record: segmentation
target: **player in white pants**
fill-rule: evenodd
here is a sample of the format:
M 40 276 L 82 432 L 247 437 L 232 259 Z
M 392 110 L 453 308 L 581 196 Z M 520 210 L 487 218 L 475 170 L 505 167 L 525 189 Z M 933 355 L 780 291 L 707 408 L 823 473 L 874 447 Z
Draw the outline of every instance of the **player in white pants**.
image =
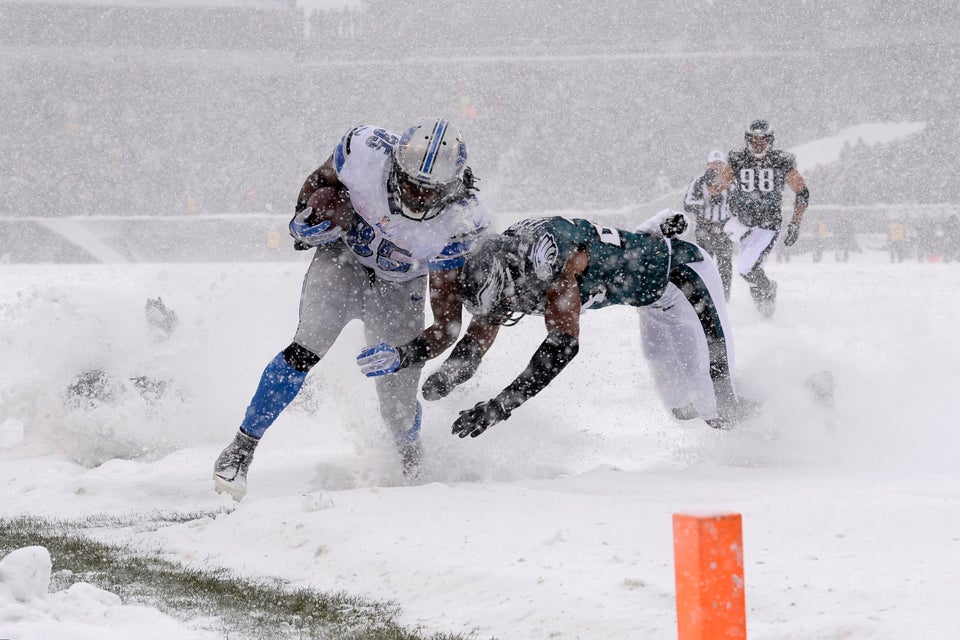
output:
M 721 426 L 718 421 L 717 394 L 711 374 L 711 354 L 707 339 L 708 330 L 723 334 L 723 341 L 713 341 L 714 347 L 725 351 L 719 356 L 727 362 L 730 372 L 734 367 L 733 333 L 731 329 L 725 304 L 723 284 L 715 262 L 705 251 L 702 261 L 687 263 L 687 267 L 696 273 L 709 292 L 715 313 L 705 331 L 703 319 L 675 282 L 669 283 L 663 295 L 653 304 L 638 308 L 642 346 L 658 392 L 664 404 L 676 418 L 683 420 L 700 417 L 713 426 Z
M 427 275 L 422 275 L 404 282 L 392 282 L 371 278 L 370 272 L 356 261 L 342 242 L 318 249 L 305 278 L 301 298 L 300 322 L 293 341 L 322 359 L 348 322 L 354 319 L 362 319 L 365 338 L 368 342 L 393 341 L 399 344 L 406 343 L 419 335 L 423 327 L 425 293 L 427 286 Z M 377 379 L 376 384 L 382 419 L 401 447 L 416 442 L 420 423 L 420 406 L 416 399 L 417 387 L 423 362 L 406 368 L 397 375 Z

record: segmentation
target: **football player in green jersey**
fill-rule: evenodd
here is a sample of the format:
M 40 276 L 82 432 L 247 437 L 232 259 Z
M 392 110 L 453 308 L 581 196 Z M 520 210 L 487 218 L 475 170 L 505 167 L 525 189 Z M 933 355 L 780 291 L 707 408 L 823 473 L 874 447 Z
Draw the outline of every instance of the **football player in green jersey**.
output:
M 638 234 L 599 225 L 586 220 L 557 217 L 527 219 L 480 241 L 466 259 L 460 279 L 464 305 L 473 317 L 466 333 L 437 372 L 428 378 L 421 389 L 426 400 L 437 400 L 473 376 L 501 327 L 515 323 L 524 314 L 543 315 L 548 334 L 522 373 L 496 397 L 461 413 L 452 428 L 455 435 L 474 437 L 511 415 L 512 411 L 545 388 L 578 353 L 581 311 L 613 305 L 655 309 L 657 318 L 640 322 L 647 356 L 651 359 L 662 398 L 676 417 L 683 419 L 701 417 L 714 428 L 726 428 L 739 420 L 745 409 L 735 392 L 731 376 L 732 344 L 720 276 L 714 261 L 696 245 L 675 238 L 688 227 L 682 213 L 665 210 L 642 225 Z M 358 360 L 367 376 L 379 375 L 382 368 L 374 354 Z M 666 338 L 671 348 L 662 348 Z
M 742 227 L 727 225 L 726 230 L 738 236 L 737 272 L 749 283 L 752 297 L 763 317 L 770 318 L 775 310 L 777 284 L 767 276 L 762 265 L 779 238 L 783 220 L 781 210 L 784 185 L 788 186 L 795 194 L 793 212 L 783 239 L 784 246 L 792 246 L 799 237 L 800 226 L 809 201 L 809 191 L 803 178 L 797 169 L 797 161 L 793 154 L 773 147 L 774 133 L 767 120 L 754 120 L 744 133 L 745 148 L 730 151 L 727 162 L 720 174 L 716 189 L 726 189 L 731 183 L 734 187 L 733 209 L 736 219 Z

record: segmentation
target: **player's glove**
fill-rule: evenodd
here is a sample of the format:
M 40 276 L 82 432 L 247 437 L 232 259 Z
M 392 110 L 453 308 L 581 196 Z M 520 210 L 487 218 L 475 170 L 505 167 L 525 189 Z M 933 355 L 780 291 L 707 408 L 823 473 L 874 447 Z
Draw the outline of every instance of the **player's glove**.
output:
M 424 399 L 428 401 L 433 401 L 441 399 L 447 396 L 457 385 L 447 371 L 439 370 L 428 376 L 421 389 Z
M 447 396 L 454 388 L 472 378 L 480 364 L 483 355 L 477 341 L 468 333 L 454 348 L 450 356 L 439 369 L 427 378 L 422 387 L 423 399 L 430 401 L 435 401 Z
M 784 245 L 789 247 L 795 244 L 799 236 L 800 222 L 793 220 L 789 223 L 784 240 Z
M 495 398 L 488 401 L 476 404 L 472 409 L 461 411 L 452 428 L 452 433 L 457 435 L 461 438 L 469 437 L 476 437 L 495 424 L 506 419 L 510 416 L 510 411 L 506 409 L 499 399 Z
M 295 215 L 289 224 L 289 232 L 297 242 L 308 247 L 318 247 L 333 243 L 339 239 L 341 231 L 339 227 L 333 227 L 331 220 L 324 220 L 316 224 L 310 224 L 307 219 L 314 214 L 313 208 L 307 207 Z
M 708 168 L 704 173 L 704 183 L 709 187 L 713 187 L 719 184 L 720 179 L 720 175 L 718 171 L 712 168 Z
M 382 341 L 379 345 L 367 348 L 362 351 L 357 358 L 357 365 L 361 367 L 361 372 L 368 377 L 375 377 L 394 373 L 400 367 L 401 359 L 397 349 Z
M 687 222 L 685 218 L 682 214 L 678 213 L 677 214 L 669 216 L 660 223 L 660 230 L 664 237 L 671 238 L 681 235 L 687 228 Z

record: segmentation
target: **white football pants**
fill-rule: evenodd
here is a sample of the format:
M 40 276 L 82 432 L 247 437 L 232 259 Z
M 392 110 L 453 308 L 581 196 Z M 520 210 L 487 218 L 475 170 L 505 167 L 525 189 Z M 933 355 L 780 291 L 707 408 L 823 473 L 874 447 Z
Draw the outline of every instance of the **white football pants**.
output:
M 756 267 L 762 267 L 762 263 L 772 249 L 779 232 L 758 227 L 750 227 L 746 233 L 740 237 L 738 244 L 738 256 L 736 264 L 737 272 L 741 275 L 747 275 Z
M 671 282 L 659 300 L 651 305 L 638 308 L 642 347 L 659 394 L 667 410 L 683 408 L 692 403 L 703 420 L 711 420 L 718 417 L 718 398 L 711 371 L 711 359 L 706 330 L 700 315 L 678 286 Z M 732 381 L 733 360 L 734 356 L 732 332 L 727 314 L 722 281 L 715 262 L 707 253 L 702 251 L 704 260 L 687 264 L 699 277 L 706 289 L 700 292 L 706 302 L 712 304 L 716 311 L 713 322 L 719 322 L 722 339 L 720 346 L 724 350 Z

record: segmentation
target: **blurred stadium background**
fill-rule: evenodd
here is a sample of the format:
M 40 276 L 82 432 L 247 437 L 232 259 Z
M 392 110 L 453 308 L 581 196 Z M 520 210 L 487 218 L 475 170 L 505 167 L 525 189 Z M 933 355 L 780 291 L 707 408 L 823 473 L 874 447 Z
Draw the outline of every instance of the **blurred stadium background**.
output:
M 684 186 L 702 167 L 709 149 L 741 146 L 743 127 L 754 117 L 768 117 L 777 132 L 777 145 L 789 148 L 864 122 L 925 122 L 917 134 L 885 145 L 850 145 L 838 161 L 805 174 L 812 193 L 811 217 L 852 216 L 858 233 L 883 233 L 892 217 L 950 216 L 960 207 L 954 182 L 959 164 L 960 8 L 954 3 L 924 0 L 907 5 L 879 0 L 793 2 L 786 6 L 751 1 L 658 3 L 645 1 L 465 2 L 386 0 L 57 0 L 0 2 L 0 261 L 14 262 L 293 260 L 284 229 L 303 177 L 323 161 L 346 129 L 367 121 L 400 130 L 417 118 L 444 114 L 464 129 L 484 200 L 502 220 L 552 211 L 580 212 L 626 224 L 665 205 L 679 207 Z

